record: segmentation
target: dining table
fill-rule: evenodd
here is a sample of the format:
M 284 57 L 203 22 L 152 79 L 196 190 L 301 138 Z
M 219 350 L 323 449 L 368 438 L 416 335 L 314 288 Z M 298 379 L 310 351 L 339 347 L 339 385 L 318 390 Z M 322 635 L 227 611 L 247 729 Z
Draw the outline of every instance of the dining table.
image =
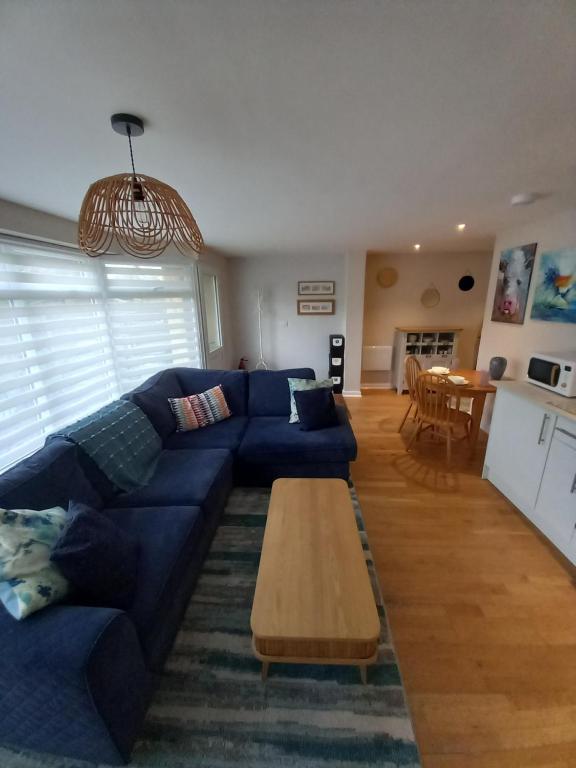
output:
M 449 375 L 460 376 L 467 380 L 468 384 L 458 385 L 462 398 L 472 398 L 470 434 L 470 455 L 473 456 L 476 450 L 485 403 L 487 394 L 493 394 L 497 391 L 495 385 L 491 383 L 488 372 L 468 369 L 451 369 Z

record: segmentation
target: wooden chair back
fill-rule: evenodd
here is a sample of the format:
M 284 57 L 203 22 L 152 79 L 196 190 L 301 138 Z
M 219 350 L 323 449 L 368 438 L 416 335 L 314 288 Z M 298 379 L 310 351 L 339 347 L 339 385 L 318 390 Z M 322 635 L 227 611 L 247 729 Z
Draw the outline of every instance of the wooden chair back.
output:
M 422 371 L 420 363 L 415 356 L 408 356 L 405 360 L 405 377 L 408 388 L 410 399 L 411 401 L 416 402 L 416 384 L 419 376 Z
M 460 407 L 461 394 L 459 389 L 444 376 L 425 372 L 419 375 L 416 384 L 416 401 L 418 406 L 419 416 L 423 421 L 433 424 L 446 426 L 456 421 Z

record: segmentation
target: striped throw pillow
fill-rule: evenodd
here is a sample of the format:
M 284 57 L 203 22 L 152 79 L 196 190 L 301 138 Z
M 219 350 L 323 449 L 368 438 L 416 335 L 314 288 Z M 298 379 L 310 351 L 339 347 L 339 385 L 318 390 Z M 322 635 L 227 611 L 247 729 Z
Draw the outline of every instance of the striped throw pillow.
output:
M 221 385 L 218 385 L 202 393 L 190 395 L 183 398 L 169 398 L 169 404 L 176 419 L 178 432 L 198 429 L 221 421 L 231 416 Z

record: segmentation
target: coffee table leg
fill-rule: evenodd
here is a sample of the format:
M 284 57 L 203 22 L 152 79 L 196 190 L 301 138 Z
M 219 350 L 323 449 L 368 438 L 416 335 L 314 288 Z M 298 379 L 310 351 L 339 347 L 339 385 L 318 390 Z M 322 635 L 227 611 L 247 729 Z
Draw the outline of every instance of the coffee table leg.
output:
M 267 679 L 269 668 L 270 663 L 265 661 L 263 663 L 262 661 L 261 673 L 262 681 L 266 681 Z
M 365 685 L 367 684 L 367 666 L 359 666 L 360 674 L 362 683 Z

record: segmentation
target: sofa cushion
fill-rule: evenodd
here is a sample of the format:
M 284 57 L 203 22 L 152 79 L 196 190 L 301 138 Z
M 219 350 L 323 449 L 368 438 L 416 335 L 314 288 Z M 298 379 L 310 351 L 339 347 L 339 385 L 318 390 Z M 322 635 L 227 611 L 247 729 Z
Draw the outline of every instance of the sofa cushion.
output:
M 149 378 L 138 387 L 122 396 L 122 398 L 131 401 L 143 410 L 160 436 L 164 441 L 176 428 L 176 421 L 169 404 L 169 398 L 178 398 L 184 396 L 176 373 L 177 369 L 167 369 Z
M 170 398 L 169 403 L 177 422 L 177 432 L 185 432 L 207 427 L 229 418 L 231 414 L 220 384 L 202 393 L 189 395 L 182 398 Z
M 165 443 L 165 449 L 179 449 L 194 448 L 198 449 L 209 448 L 225 448 L 232 451 L 237 450 L 249 419 L 243 416 L 231 416 L 230 418 L 212 425 L 207 428 L 185 432 L 176 432 L 169 436 Z
M 173 369 L 179 380 L 183 396 L 201 393 L 214 386 L 221 385 L 229 408 L 232 414 L 239 416 L 247 416 L 248 375 L 246 371 L 240 370 L 229 371 L 221 370 L 211 370 L 188 368 L 177 368 Z
M 299 420 L 299 416 L 294 395 L 295 391 L 305 391 L 317 389 L 327 389 L 332 390 L 333 384 L 332 379 L 328 379 L 317 381 L 314 379 L 302 379 L 289 377 L 288 382 L 290 394 L 290 414 L 289 421 L 296 424 Z
M 118 495 L 110 505 L 118 508 L 128 507 L 201 506 L 205 514 L 211 513 L 214 507 L 222 506 L 232 485 L 232 453 L 225 449 L 189 450 L 166 450 L 162 452 L 154 475 L 148 485 L 125 494 Z
M 0 507 L 39 510 L 57 506 L 67 508 L 71 498 L 95 507 L 101 507 L 101 498 L 88 481 L 79 463 L 78 448 L 74 445 L 62 440 L 53 440 L 33 455 L 23 460 L 0 476 Z
M 53 548 L 50 558 L 70 584 L 80 603 L 115 608 L 126 608 L 132 604 L 137 580 L 138 558 L 138 543 L 133 536 L 126 532 L 103 514 L 84 505 L 72 502 L 69 509 L 70 518 L 65 529 Z
M 248 416 L 290 416 L 290 394 L 288 382 L 288 378 L 315 379 L 315 372 L 309 368 L 300 369 L 288 369 L 277 371 L 270 371 L 258 370 L 249 373 L 249 389 Z
M 147 656 L 152 637 L 162 625 L 181 582 L 185 580 L 186 572 L 194 558 L 195 549 L 200 539 L 204 522 L 203 514 L 199 506 L 164 506 L 166 507 L 106 509 L 103 514 L 118 527 L 138 541 L 140 547 L 137 585 L 133 602 L 128 612 L 135 625 Z
M 310 431 L 338 426 L 339 422 L 334 399 L 331 387 L 329 388 L 321 388 L 306 390 L 295 390 L 293 393 L 298 414 L 298 421 L 301 430 Z
M 241 459 L 246 462 L 269 464 L 308 464 L 332 462 L 347 462 L 356 458 L 356 441 L 345 416 L 339 412 L 339 426 L 313 431 L 301 431 L 299 424 L 290 424 L 285 417 L 255 417 L 250 421 L 238 452 Z

